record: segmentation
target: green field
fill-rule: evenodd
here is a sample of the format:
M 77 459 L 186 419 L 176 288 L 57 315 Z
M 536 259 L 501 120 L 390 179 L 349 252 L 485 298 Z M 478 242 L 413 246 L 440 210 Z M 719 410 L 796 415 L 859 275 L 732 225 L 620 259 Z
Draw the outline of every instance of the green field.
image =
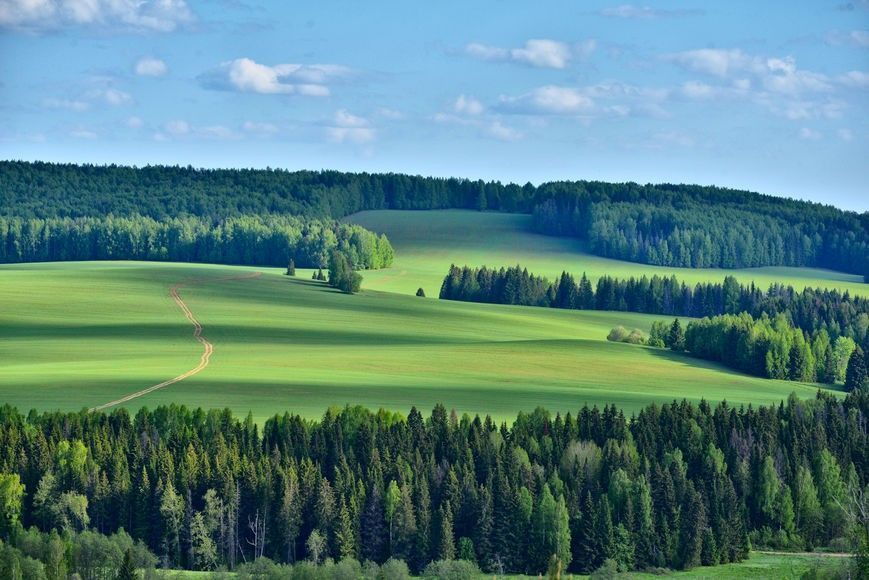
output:
M 427 412 L 438 401 L 458 410 L 507 419 L 540 405 L 555 411 L 575 410 L 585 403 L 614 403 L 632 411 L 649 402 L 686 398 L 727 399 L 735 403 L 771 403 L 795 390 L 802 396 L 813 396 L 816 386 L 753 378 L 704 361 L 667 351 L 604 341 L 607 333 L 616 324 L 647 329 L 655 317 L 630 313 L 570 311 L 439 301 L 370 290 L 351 297 L 304 278 L 291 279 L 267 268 L 259 279 L 217 280 L 255 270 L 250 268 L 170 264 L 91 262 L 0 266 L 0 400 L 23 408 L 74 410 L 99 405 L 181 374 L 197 364 L 203 348 L 192 339 L 192 328 L 168 294 L 170 285 L 193 278 L 206 282 L 182 290 L 182 296 L 204 326 L 204 334 L 216 347 L 210 366 L 198 375 L 127 403 L 130 408 L 170 403 L 209 407 L 229 407 L 242 414 L 252 411 L 257 420 L 287 410 L 318 418 L 329 405 L 357 404 L 406 411 L 414 404 Z
M 819 554 L 776 554 L 752 552 L 749 558 L 743 562 L 712 567 L 699 567 L 688 571 L 671 573 L 666 576 L 685 579 L 737 579 L 742 578 L 758 580 L 795 580 L 801 578 L 804 573 L 813 568 L 829 572 L 839 570 L 845 563 L 841 557 Z M 204 572 L 168 571 L 160 575 L 168 580 L 207 580 L 212 575 Z M 618 574 L 617 578 L 625 580 L 660 578 L 662 575 L 643 573 Z M 495 576 L 488 574 L 482 574 L 479 579 L 500 578 L 520 579 L 525 578 L 537 578 L 537 576 Z M 584 578 L 584 576 L 566 574 L 564 578 Z
M 869 285 L 863 283 L 861 277 L 828 270 L 784 267 L 770 267 L 739 270 L 695 269 L 660 267 L 603 258 L 585 252 L 581 243 L 575 239 L 544 236 L 530 232 L 530 215 L 458 210 L 430 211 L 396 211 L 385 210 L 363 212 L 352 215 L 347 220 L 378 232 L 386 233 L 396 250 L 396 259 L 392 269 L 365 273 L 365 287 L 411 294 L 422 286 L 429 296 L 436 296 L 450 264 L 476 266 L 511 266 L 519 263 L 534 273 L 553 278 L 566 270 L 579 276 L 584 270 L 593 280 L 605 274 L 617 277 L 675 274 L 680 280 L 692 283 L 703 281 L 722 281 L 727 274 L 734 274 L 743 285 L 753 281 L 765 290 L 773 282 L 789 284 L 801 289 L 807 286 L 833 288 L 865 296 L 869 295 Z

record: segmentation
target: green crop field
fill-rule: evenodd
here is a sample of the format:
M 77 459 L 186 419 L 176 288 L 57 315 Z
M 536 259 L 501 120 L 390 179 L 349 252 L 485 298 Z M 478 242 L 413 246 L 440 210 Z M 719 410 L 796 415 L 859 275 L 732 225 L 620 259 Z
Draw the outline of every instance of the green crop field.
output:
M 193 279 L 200 283 L 181 289 L 181 295 L 204 328 L 204 336 L 215 345 L 210 365 L 197 375 L 126 403 L 131 409 L 167 403 L 228 408 L 262 419 L 284 409 L 318 418 L 329 405 L 359 404 L 407 412 L 413 404 L 427 411 L 438 401 L 461 412 L 482 413 L 505 420 L 540 405 L 555 411 L 575 410 L 585 403 L 614 403 L 632 411 L 651 401 L 723 399 L 736 403 L 770 403 L 795 391 L 801 396 L 813 396 L 817 386 L 767 380 L 736 373 L 714 364 L 664 350 L 606 342 L 605 335 L 616 324 L 647 329 L 655 317 L 630 313 L 570 311 L 450 302 L 369 290 L 348 296 L 305 278 L 289 278 L 266 268 L 258 279 L 225 279 L 258 271 L 253 268 L 124 262 L 9 265 L 0 267 L 0 389 L 2 401 L 26 409 L 78 409 L 103 404 L 184 373 L 198 364 L 203 347 L 192 339 L 192 327 L 169 295 L 171 285 Z
M 692 283 L 703 281 L 721 281 L 727 274 L 733 274 L 743 284 L 754 282 L 765 289 L 772 283 L 785 283 L 801 289 L 807 286 L 849 290 L 852 294 L 869 295 L 869 285 L 863 283 L 861 277 L 822 269 L 771 267 L 736 270 L 668 268 L 602 258 L 585 252 L 581 243 L 575 239 L 544 236 L 530 232 L 530 215 L 458 210 L 430 211 L 399 211 L 386 210 L 363 212 L 349 216 L 347 220 L 378 232 L 386 233 L 396 250 L 396 261 L 391 269 L 365 274 L 365 287 L 411 294 L 422 286 L 428 295 L 436 295 L 451 263 L 473 266 L 510 266 L 518 263 L 535 273 L 554 278 L 564 269 L 579 276 L 584 270 L 592 280 L 606 274 L 616 277 L 675 274 L 680 280 Z

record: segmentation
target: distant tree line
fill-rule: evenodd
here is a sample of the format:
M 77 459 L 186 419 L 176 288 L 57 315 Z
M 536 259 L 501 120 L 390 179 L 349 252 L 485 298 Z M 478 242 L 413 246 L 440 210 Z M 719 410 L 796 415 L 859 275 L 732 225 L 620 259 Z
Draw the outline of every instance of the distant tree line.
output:
M 0 485 L 0 536 L 14 544 L 24 528 L 80 534 L 87 530 L 108 534 L 123 528 L 157 555 L 163 566 L 199 569 L 232 568 L 265 556 L 277 562 L 352 558 L 380 563 L 400 558 L 415 572 L 436 560 L 470 560 L 487 572 L 593 571 L 609 559 L 621 570 L 664 567 L 683 569 L 745 559 L 751 546 L 854 548 L 851 523 L 846 516 L 854 490 L 864 490 L 869 472 L 869 444 L 865 427 L 869 400 L 864 392 L 842 399 L 818 393 L 817 399 L 756 408 L 686 402 L 647 406 L 630 421 L 616 407 L 584 407 L 575 414 L 520 413 L 511 427 L 481 417 L 457 416 L 438 405 L 427 419 L 413 408 L 407 418 L 384 411 L 375 413 L 357 407 L 329 411 L 316 423 L 288 414 L 273 417 L 260 429 L 249 416 L 240 421 L 228 411 L 160 407 L 131 416 L 124 409 L 106 413 L 20 413 L 9 407 L 0 408 L 0 473 L 16 485 Z
M 604 275 L 592 285 L 584 272 L 578 280 L 571 274 L 563 272 L 555 282 L 536 276 L 520 266 L 496 269 L 451 266 L 441 288 L 440 299 L 574 309 L 625 311 L 699 318 L 746 312 L 755 318 L 766 316 L 774 320 L 780 313 L 796 327 L 813 336 L 823 332 L 832 340 L 842 336 L 848 337 L 860 344 L 865 344 L 869 338 L 869 299 L 836 290 L 806 289 L 799 291 L 790 286 L 772 285 L 765 292 L 754 285 L 741 285 L 735 277 L 727 276 L 722 283 L 698 283 L 692 287 L 673 276 L 667 277 L 658 276 L 620 279 Z
M 648 344 L 689 352 L 702 358 L 719 362 L 751 374 L 774 379 L 830 383 L 841 380 L 849 391 L 869 387 L 864 349 L 848 336 L 840 336 L 832 343 L 826 330 L 820 330 L 812 336 L 799 328 L 794 328 L 784 313 L 771 318 L 765 313 L 757 320 L 745 311 L 740 314 L 727 314 L 690 321 L 683 333 L 678 318 L 670 325 L 659 322 L 653 323 Z
M 869 276 L 869 213 L 845 212 L 834 207 L 723 188 L 668 184 L 648 185 L 581 181 L 545 183 L 539 186 L 392 174 L 346 173 L 331 171 L 237 170 L 206 170 L 189 167 L 148 166 L 143 168 L 0 161 L 0 215 L 23 217 L 78 217 L 111 215 L 139 215 L 160 219 L 188 215 L 212 218 L 252 214 L 282 214 L 339 218 L 364 209 L 433 209 L 456 208 L 531 213 L 533 228 L 545 234 L 574 236 L 588 241 L 591 251 L 609 257 L 670 266 L 735 268 L 768 265 L 818 266 Z
M 340 223 L 329 219 L 317 219 L 280 215 L 240 215 L 221 219 L 192 216 L 156 219 L 142 216 L 113 217 L 39 218 L 0 217 L 0 263 L 79 260 L 148 260 L 270 266 L 286 266 L 290 261 L 303 267 L 326 267 L 332 252 L 339 250 L 356 269 L 376 269 L 392 265 L 394 252 L 387 238 L 373 233 L 357 225 Z
M 549 199 L 534 208 L 532 224 L 536 231 L 547 234 L 573 236 L 587 241 L 590 252 L 606 257 L 656 265 L 695 268 L 742 268 L 777 265 L 824 267 L 869 277 L 869 214 L 850 214 L 819 205 L 805 204 L 800 209 L 784 204 L 769 203 L 762 195 L 745 201 L 711 200 L 700 187 L 679 190 L 679 195 L 643 196 L 640 200 L 624 201 L 601 200 L 584 192 L 575 194 L 569 201 Z

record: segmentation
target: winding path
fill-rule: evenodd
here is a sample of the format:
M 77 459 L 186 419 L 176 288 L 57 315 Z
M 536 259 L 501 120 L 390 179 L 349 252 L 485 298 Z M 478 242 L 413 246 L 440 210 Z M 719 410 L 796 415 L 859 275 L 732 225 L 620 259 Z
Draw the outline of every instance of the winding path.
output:
M 248 274 L 212 279 L 183 282 L 173 285 L 170 289 L 170 295 L 184 314 L 186 319 L 194 326 L 193 338 L 203 346 L 203 351 L 198 365 L 176 377 L 101 405 L 91 408 L 90 411 L 98 411 L 128 402 L 132 400 L 181 381 L 197 374 L 203 370 L 209 365 L 211 356 L 215 350 L 212 343 L 202 336 L 203 327 L 179 294 L 180 289 L 189 286 L 206 283 L 257 278 L 261 276 L 261 271 Z

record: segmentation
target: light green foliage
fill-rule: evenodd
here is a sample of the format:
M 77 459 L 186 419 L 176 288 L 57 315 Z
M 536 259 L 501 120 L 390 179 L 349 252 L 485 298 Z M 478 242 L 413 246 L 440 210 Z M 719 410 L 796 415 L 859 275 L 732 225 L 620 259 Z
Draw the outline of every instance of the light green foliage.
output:
M 19 474 L 6 474 L 0 474 L 0 537 L 6 538 L 15 525 L 18 523 L 22 508 L 22 503 L 25 492 L 25 486 L 21 483 Z
M 846 375 L 848 363 L 852 353 L 856 348 L 856 344 L 852 338 L 844 336 L 840 336 L 836 340 L 833 347 L 833 362 L 835 371 L 834 374 L 836 382 L 844 382 Z

